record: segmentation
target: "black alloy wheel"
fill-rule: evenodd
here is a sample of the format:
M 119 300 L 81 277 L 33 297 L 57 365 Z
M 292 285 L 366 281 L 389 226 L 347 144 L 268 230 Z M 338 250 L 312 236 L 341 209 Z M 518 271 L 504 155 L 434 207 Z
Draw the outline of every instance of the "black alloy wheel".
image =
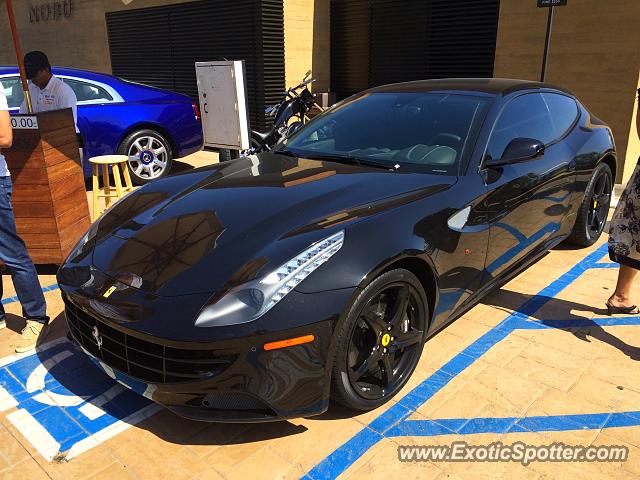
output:
M 606 222 L 611 200 L 612 182 L 610 173 L 608 176 L 604 171 L 597 176 L 596 180 L 589 204 L 589 210 L 587 223 L 590 237 L 594 238 L 598 238 L 603 231 Z
M 425 293 L 418 279 L 410 271 L 398 269 L 386 273 L 377 278 L 360 294 L 341 329 L 334 367 L 332 394 L 336 401 L 348 407 L 360 410 L 368 410 L 383 404 L 403 387 L 413 372 L 420 358 L 427 328 L 428 307 Z
M 568 240 L 572 243 L 582 246 L 589 246 L 595 243 L 599 238 L 604 230 L 611 202 L 613 185 L 613 177 L 610 167 L 604 163 L 600 163 L 596 167 L 589 183 L 586 189 L 583 201 L 577 214 L 576 222 L 571 235 Z

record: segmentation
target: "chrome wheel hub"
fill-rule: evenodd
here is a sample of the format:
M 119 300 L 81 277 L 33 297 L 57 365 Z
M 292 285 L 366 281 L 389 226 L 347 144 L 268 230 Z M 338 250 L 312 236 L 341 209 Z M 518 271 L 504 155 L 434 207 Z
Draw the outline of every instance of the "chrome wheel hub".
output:
M 127 153 L 129 160 L 128 160 L 131 171 L 140 178 L 147 180 L 157 178 L 163 174 L 167 167 L 168 155 L 167 147 L 157 138 L 152 136 L 144 136 L 139 138 L 132 144 Z

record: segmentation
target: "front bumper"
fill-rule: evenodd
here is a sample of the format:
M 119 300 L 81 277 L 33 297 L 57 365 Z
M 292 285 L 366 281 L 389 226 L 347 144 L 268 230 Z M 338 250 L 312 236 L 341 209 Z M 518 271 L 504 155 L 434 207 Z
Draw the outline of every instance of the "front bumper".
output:
M 153 298 L 147 293 L 130 288 L 125 297 L 104 299 L 100 294 L 102 287 L 75 287 L 61 283 L 62 296 L 66 306 L 67 321 L 74 340 L 103 371 L 127 387 L 185 417 L 197 420 L 228 422 L 258 422 L 310 416 L 324 412 L 328 408 L 333 328 L 352 297 L 353 289 L 307 294 L 294 291 L 263 317 L 252 333 L 246 323 L 234 339 L 227 328 L 199 328 L 196 342 L 190 333 L 193 323 L 190 302 L 193 298 Z M 281 349 L 267 351 L 263 348 L 266 343 L 310 334 L 314 336 L 314 342 Z M 181 310 L 186 320 L 162 318 Z M 126 312 L 135 311 L 134 319 L 126 321 Z M 170 323 L 173 327 L 173 335 L 167 334 Z

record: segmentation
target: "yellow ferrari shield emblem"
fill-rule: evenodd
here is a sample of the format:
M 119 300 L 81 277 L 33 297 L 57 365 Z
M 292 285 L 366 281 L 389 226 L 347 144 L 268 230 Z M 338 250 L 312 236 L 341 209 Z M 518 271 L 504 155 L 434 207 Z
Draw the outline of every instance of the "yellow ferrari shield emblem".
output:
M 108 298 L 116 289 L 116 287 L 115 285 L 108 288 L 103 295 L 104 298 Z
M 385 347 L 389 345 L 391 337 L 390 336 L 388 333 L 386 333 L 382 336 L 381 343 L 384 347 Z

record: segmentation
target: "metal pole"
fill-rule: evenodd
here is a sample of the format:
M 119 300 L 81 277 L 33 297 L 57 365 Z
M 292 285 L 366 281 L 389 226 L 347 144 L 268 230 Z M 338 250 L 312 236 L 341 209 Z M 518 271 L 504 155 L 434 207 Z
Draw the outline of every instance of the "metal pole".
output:
M 28 113 L 33 113 L 32 105 L 29 91 L 25 72 L 22 52 L 20 42 L 18 35 L 13 7 L 12 0 L 5 0 L 8 17 L 12 35 L 21 81 Z
M 548 54 L 550 42 L 553 18 L 553 11 L 555 7 L 551 6 L 547 8 L 549 8 L 547 24 L 545 42 L 542 67 L 541 72 L 541 76 L 540 81 L 543 82 L 545 81 L 547 63 L 548 59 Z

